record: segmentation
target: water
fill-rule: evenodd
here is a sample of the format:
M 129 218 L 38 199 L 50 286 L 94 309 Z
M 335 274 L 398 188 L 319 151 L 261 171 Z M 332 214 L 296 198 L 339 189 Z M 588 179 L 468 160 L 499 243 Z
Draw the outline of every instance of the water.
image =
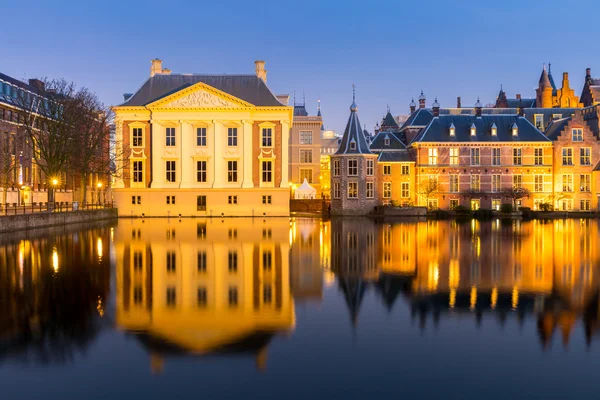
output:
M 378 223 L 363 219 L 286 219 L 164 220 L 148 219 L 90 226 L 47 229 L 0 236 L 0 395 L 3 399 L 232 398 L 334 398 L 363 396 L 369 398 L 597 398 L 600 388 L 599 270 L 599 223 L 594 220 L 479 222 L 434 221 Z

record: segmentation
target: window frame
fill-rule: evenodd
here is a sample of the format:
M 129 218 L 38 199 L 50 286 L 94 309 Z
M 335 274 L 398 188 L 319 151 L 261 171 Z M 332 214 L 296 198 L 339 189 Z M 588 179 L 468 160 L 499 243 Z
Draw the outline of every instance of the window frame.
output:
M 350 158 L 352 159 L 348 159 L 348 163 L 347 168 L 348 176 L 358 176 L 358 159 L 356 158 Z
M 165 147 L 176 147 L 176 128 L 174 127 L 165 127 Z
M 357 199 L 359 198 L 358 193 L 358 182 L 356 181 L 348 181 L 347 184 L 347 198 L 350 199 Z
M 196 147 L 207 147 L 207 128 L 205 127 L 196 127 Z
M 166 160 L 165 163 L 165 182 L 168 183 L 176 183 L 177 181 L 177 173 L 176 160 Z
M 236 160 L 227 160 L 227 176 L 228 174 L 227 181 L 229 183 L 238 183 L 238 161 Z
M 207 183 L 208 179 L 208 175 L 207 170 L 208 164 L 207 160 L 196 160 L 196 183 Z M 203 168 L 200 168 L 201 165 L 203 165 Z
M 238 127 L 227 127 L 227 147 L 238 147 L 238 141 L 239 137 L 238 132 Z

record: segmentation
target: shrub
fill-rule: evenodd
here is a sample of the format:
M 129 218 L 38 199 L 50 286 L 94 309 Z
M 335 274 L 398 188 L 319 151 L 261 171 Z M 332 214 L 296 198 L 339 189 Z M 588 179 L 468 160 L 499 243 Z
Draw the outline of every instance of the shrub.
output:
M 396 200 L 392 200 L 391 203 L 392 206 L 395 207 L 401 207 L 401 203 L 400 202 Z
M 539 204 L 539 210 L 545 212 L 553 211 L 553 205 L 550 203 L 545 202 Z
M 434 218 L 437 219 L 447 219 L 448 217 L 448 211 L 438 209 L 434 211 Z
M 511 204 L 502 204 L 500 208 L 500 211 L 503 213 L 511 213 L 513 209 Z
M 529 207 L 521 207 L 520 206 L 519 211 L 526 212 L 530 212 L 531 210 L 531 208 Z
M 474 212 L 474 217 L 477 219 L 492 219 L 493 215 L 493 211 L 490 209 L 479 209 Z
M 467 214 L 471 213 L 471 210 L 465 206 L 459 205 L 455 207 L 454 210 L 457 214 Z

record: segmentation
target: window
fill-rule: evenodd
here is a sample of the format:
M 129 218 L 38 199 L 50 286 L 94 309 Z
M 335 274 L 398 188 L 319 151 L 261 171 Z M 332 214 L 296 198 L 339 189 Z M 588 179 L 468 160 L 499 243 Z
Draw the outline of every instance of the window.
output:
M 436 175 L 429 175 L 428 177 L 428 181 L 430 186 L 432 189 L 433 190 L 437 190 L 438 186 L 438 176 Z
M 591 164 L 591 148 L 587 147 L 583 148 L 580 148 L 580 165 L 585 166 L 590 166 Z
M 267 183 L 271 183 L 272 181 L 272 161 L 262 161 L 262 182 Z
M 358 160 L 356 159 L 349 159 L 348 162 L 348 175 L 351 176 L 358 176 Z
M 543 187 L 544 182 L 543 175 L 535 175 L 534 178 L 534 191 L 537 192 L 543 192 Z
M 272 128 L 263 128 L 262 131 L 262 147 L 272 147 Z
M 535 125 L 538 130 L 542 130 L 544 129 L 544 125 L 543 116 L 542 114 L 535 114 L 534 117 Z
M 229 127 L 231 128 L 228 128 L 228 146 L 231 147 L 236 147 L 238 144 L 238 137 L 237 128 L 233 127 Z
M 563 165 L 573 165 L 573 149 L 571 148 L 563 148 L 562 150 L 562 154 L 563 162 L 562 160 Z
M 205 307 L 207 303 L 207 293 L 206 288 L 202 287 L 198 287 L 197 292 L 197 306 L 200 307 Z
M 168 307 L 174 307 L 176 304 L 176 288 L 174 287 L 167 287 L 166 296 L 166 302 Z
M 501 148 L 492 148 L 492 165 L 497 166 L 501 165 Z
M 141 196 L 132 196 L 132 205 L 141 205 Z
M 272 287 L 270 284 L 266 284 L 263 288 L 263 303 L 266 304 L 271 304 L 272 302 Z
M 390 145 L 390 141 L 389 137 L 385 137 L 384 140 L 384 144 L 385 146 L 389 146 Z
M 573 190 L 573 188 L 572 175 L 568 174 L 564 174 L 563 176 L 562 174 L 562 183 L 563 183 L 562 187 L 562 191 L 565 192 L 572 192 Z
M 166 255 L 166 268 L 168 273 L 175 273 L 176 271 L 176 253 L 172 251 L 168 251 Z
M 374 198 L 374 182 L 367 182 L 366 185 L 366 197 L 369 198 Z
M 456 193 L 459 191 L 459 176 L 455 174 L 449 176 L 449 192 Z
M 591 178 L 590 174 L 581 174 L 580 177 L 580 191 L 583 192 L 590 192 L 591 190 Z
M 166 204 L 169 205 L 175 205 L 175 196 L 168 195 L 167 197 L 166 195 Z
M 384 182 L 383 185 L 383 197 L 386 198 L 391 198 L 392 196 L 392 186 L 391 182 Z
M 543 148 L 535 148 L 534 151 L 534 165 L 543 165 Z
M 238 304 L 238 291 L 236 287 L 230 286 L 228 292 L 228 303 L 230 307 L 236 307 Z
M 143 181 L 143 161 L 133 161 L 133 182 L 138 183 L 144 182 Z
M 470 182 L 470 184 L 471 190 L 475 191 L 479 191 L 480 189 L 480 175 L 478 174 L 474 174 L 476 175 L 471 175 Z
M 236 251 L 229 251 L 228 254 L 228 271 L 231 273 L 235 273 L 237 272 L 238 264 L 238 255 Z
M 450 148 L 449 151 L 450 165 L 459 165 L 459 148 Z
M 383 166 L 383 174 L 386 175 L 391 175 L 391 165 L 387 164 Z
M 238 180 L 238 165 L 237 161 L 228 161 L 228 182 L 237 182 Z
M 262 262 L 263 270 L 267 271 L 271 271 L 272 267 L 272 259 L 273 259 L 271 251 L 264 251 L 262 257 Z
M 356 150 L 356 143 L 353 139 L 350 143 L 350 150 Z
M 336 159 L 334 160 L 333 161 L 333 175 L 335 176 L 339 176 L 340 174 L 340 160 Z
M 133 265 L 134 271 L 142 271 L 143 267 L 143 255 L 141 251 L 137 251 L 133 253 Z
M 301 149 L 300 152 L 300 163 L 313 163 L 312 150 L 308 149 Z
M 312 131 L 300 131 L 300 144 L 303 144 L 308 145 L 312 144 Z
M 143 147 L 143 129 L 141 128 L 133 128 L 132 135 L 132 147 Z
M 492 199 L 492 210 L 494 210 L 499 211 L 501 206 L 501 200 L 499 199 Z
M 348 182 L 348 198 L 353 199 L 358 198 L 358 183 L 356 182 Z
M 233 195 L 229 195 L 228 198 L 228 204 L 233 205 L 237 205 L 238 203 L 238 196 Z
M 522 165 L 522 149 L 520 148 L 513 148 L 513 164 L 516 165 Z
M 402 182 L 401 185 L 401 197 L 404 198 L 409 198 L 410 196 L 410 183 L 408 182 Z
M 272 196 L 270 195 L 263 195 L 262 198 L 262 204 L 267 205 L 273 204 L 272 203 Z
M 437 165 L 438 149 L 436 148 L 428 148 L 428 164 L 431 165 Z
M 166 181 L 169 182 L 176 182 L 176 162 L 174 161 L 166 161 Z
M 206 128 L 204 127 L 198 127 L 196 131 L 197 146 L 204 147 L 206 146 Z
M 514 174 L 516 175 L 513 175 L 513 188 L 516 189 L 521 189 L 522 187 L 522 175 L 518 174 Z
M 497 174 L 493 174 L 495 175 L 492 175 L 492 192 L 499 192 L 501 189 L 501 175 Z
M 201 222 L 203 223 L 197 223 L 197 239 L 200 240 L 205 240 L 206 238 L 207 227 L 206 226 L 206 222 Z
M 459 205 L 459 200 L 457 199 L 451 199 L 450 202 L 450 209 L 453 210 Z
M 591 209 L 591 204 L 589 199 L 584 199 L 580 200 L 580 210 L 583 211 L 590 211 Z
M 141 304 L 143 300 L 143 290 L 141 286 L 136 286 L 134 289 L 134 304 Z
M 374 160 L 370 159 L 369 158 L 366 162 L 367 164 L 367 176 L 373 176 L 374 174 Z
M 197 170 L 197 182 L 199 183 L 203 183 L 207 182 L 207 161 L 203 160 L 202 161 L 198 161 L 196 162 Z
M 341 197 L 340 194 L 340 183 L 338 182 L 334 182 L 333 185 L 333 198 L 338 199 Z
M 237 239 L 237 228 L 230 228 L 228 231 L 228 238 L 231 239 Z
M 409 165 L 401 165 L 401 174 L 404 175 L 409 175 L 410 173 L 410 169 Z
M 171 127 L 168 127 L 167 129 L 166 127 L 166 146 L 170 147 L 175 146 L 176 146 L 175 129 L 176 128 Z
M 472 148 L 470 149 L 471 157 L 471 165 L 480 165 L 480 149 L 478 148 Z
M 197 211 L 206 211 L 206 196 L 204 195 L 201 195 L 197 196 Z
M 552 114 L 552 120 L 562 119 L 560 118 L 562 118 L 562 114 Z
M 206 273 L 207 269 L 207 255 L 205 251 L 199 251 L 197 254 L 197 272 L 200 273 Z
M 576 128 L 572 129 L 572 141 L 575 142 L 582 142 L 583 140 L 583 129 L 579 128 Z
M 313 174 L 312 173 L 312 169 L 300 169 L 300 181 L 303 182 L 305 178 L 306 179 L 308 183 L 312 183 L 312 178 Z

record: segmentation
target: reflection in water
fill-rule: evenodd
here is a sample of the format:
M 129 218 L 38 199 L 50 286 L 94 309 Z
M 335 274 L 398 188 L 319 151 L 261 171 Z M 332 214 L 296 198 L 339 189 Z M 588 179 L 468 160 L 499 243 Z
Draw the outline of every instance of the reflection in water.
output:
M 102 319 L 103 313 L 97 307 L 109 296 L 110 276 L 109 256 L 103 248 L 99 254 L 93 246 L 97 241 L 108 238 L 108 229 L 106 225 L 81 232 L 75 232 L 68 228 L 59 228 L 6 235 L 1 236 L 0 253 L 0 362 L 12 359 L 23 362 L 50 363 L 62 363 L 72 360 L 75 354 L 84 351 L 102 328 L 111 325 Z
M 172 220 L 165 224 L 152 224 L 136 221 L 121 223 L 115 236 L 117 263 L 117 325 L 130 332 L 143 343 L 151 354 L 152 369 L 158 372 L 162 370 L 164 357 L 184 353 L 201 355 L 211 353 L 254 354 L 259 369 L 266 367 L 267 347 L 273 336 L 294 329 L 294 308 L 290 293 L 288 219 L 250 220 L 187 219 L 182 221 Z
M 247 219 L 121 220 L 116 228 L 106 225 L 82 231 L 52 230 L 0 237 L 0 362 L 9 359 L 47 363 L 70 361 L 76 352 L 87 348 L 102 328 L 113 326 L 109 304 L 114 304 L 116 328 L 135 338 L 148 350 L 152 370 L 160 373 L 166 360 L 175 355 L 251 355 L 260 369 L 267 366 L 267 350 L 274 336 L 289 336 L 295 327 L 295 302 L 309 313 L 320 313 L 319 309 L 304 305 L 329 301 L 323 293 L 341 293 L 347 310 L 351 324 L 356 326 L 374 304 L 364 305 L 367 292 L 374 292 L 378 308 L 406 307 L 421 329 L 443 329 L 443 319 L 469 314 L 477 324 L 513 319 L 522 324 L 527 319 L 535 319 L 541 344 L 546 349 L 556 335 L 565 345 L 570 340 L 574 325 L 582 320 L 587 344 L 599 331 L 598 222 L 593 220 L 477 222 L 430 221 L 383 223 L 356 218 L 326 220 L 294 219 Z M 115 293 L 110 293 L 110 262 L 114 264 Z M 374 332 L 395 322 L 381 319 Z

